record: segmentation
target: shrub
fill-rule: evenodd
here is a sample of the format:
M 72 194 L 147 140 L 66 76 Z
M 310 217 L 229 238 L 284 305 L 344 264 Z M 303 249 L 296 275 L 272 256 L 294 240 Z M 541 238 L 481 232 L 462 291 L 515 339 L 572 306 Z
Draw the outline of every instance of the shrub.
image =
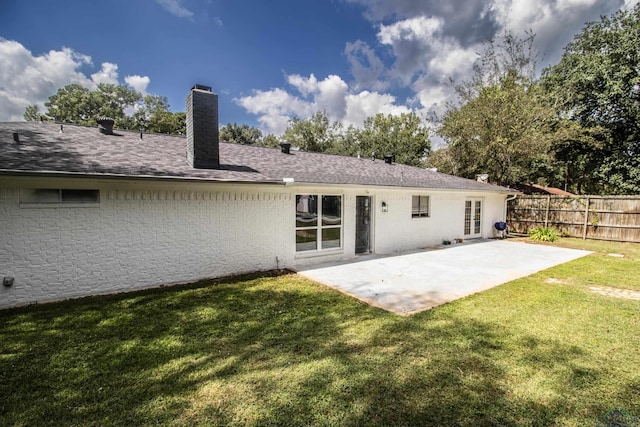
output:
M 554 228 L 548 227 L 540 227 L 534 228 L 529 230 L 529 238 L 533 240 L 538 241 L 554 242 L 558 240 L 559 236 L 557 232 Z

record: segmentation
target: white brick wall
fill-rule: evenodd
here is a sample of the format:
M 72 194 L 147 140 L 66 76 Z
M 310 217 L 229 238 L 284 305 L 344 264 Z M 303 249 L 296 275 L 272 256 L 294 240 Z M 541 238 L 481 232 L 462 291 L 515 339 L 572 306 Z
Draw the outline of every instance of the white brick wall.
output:
M 453 240 L 459 238 L 464 238 L 464 217 L 465 201 L 467 197 L 480 198 L 483 202 L 481 237 L 488 238 L 495 237 L 493 226 L 495 222 L 503 220 L 504 194 L 488 193 L 477 194 L 464 192 L 404 190 L 398 191 L 381 191 L 377 193 L 374 202 L 376 208 L 375 235 L 375 248 L 377 253 L 389 253 L 426 247 L 441 244 L 443 240 Z M 430 218 L 411 218 L 412 195 L 430 195 Z M 381 212 L 381 201 L 387 202 L 388 212 Z
M 11 276 L 15 278 L 13 287 L 0 289 L 0 307 L 5 307 L 96 294 L 102 294 L 246 272 L 292 266 L 295 241 L 291 233 L 282 233 L 293 226 L 292 196 L 275 187 L 268 191 L 241 187 L 222 191 L 218 188 L 178 186 L 168 190 L 148 189 L 133 184 L 120 187 L 102 186 L 100 207 L 74 208 L 20 208 L 18 188 L 4 189 L 0 195 L 0 276 Z
M 344 189 L 297 186 L 265 186 L 201 183 L 151 183 L 128 181 L 14 179 L 0 184 L 0 276 L 14 276 L 15 284 L 9 288 L 0 285 L 0 308 L 98 294 L 105 294 L 261 270 L 267 270 L 323 261 L 353 257 L 355 244 L 355 202 L 358 195 L 372 196 L 372 247 L 374 252 L 381 254 L 421 248 L 463 237 L 464 199 L 471 196 L 483 199 L 482 237 L 494 237 L 493 223 L 503 219 L 505 194 L 468 194 L 461 192 L 367 189 Z M 342 249 L 314 253 L 295 253 L 295 194 L 339 194 L 343 196 Z M 19 188 L 69 188 L 100 189 L 101 201 L 97 207 L 20 207 Z M 411 195 L 431 195 L 431 218 L 411 219 Z M 388 203 L 388 212 L 381 212 L 381 201 Z

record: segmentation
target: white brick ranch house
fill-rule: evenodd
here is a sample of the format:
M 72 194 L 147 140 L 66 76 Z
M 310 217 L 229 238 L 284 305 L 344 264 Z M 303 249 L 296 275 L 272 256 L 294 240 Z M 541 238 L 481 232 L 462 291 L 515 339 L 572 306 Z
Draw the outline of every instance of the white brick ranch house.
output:
M 354 257 L 362 253 L 386 253 L 421 248 L 457 238 L 494 237 L 493 223 L 504 219 L 505 200 L 512 190 L 427 170 L 368 158 L 357 158 L 248 146 L 219 142 L 217 97 L 209 88 L 196 86 L 187 97 L 187 137 L 115 131 L 104 121 L 99 129 L 66 124 L 26 122 L 0 123 L 0 278 L 0 308 L 99 294 L 105 294 L 261 270 L 294 267 L 306 263 Z

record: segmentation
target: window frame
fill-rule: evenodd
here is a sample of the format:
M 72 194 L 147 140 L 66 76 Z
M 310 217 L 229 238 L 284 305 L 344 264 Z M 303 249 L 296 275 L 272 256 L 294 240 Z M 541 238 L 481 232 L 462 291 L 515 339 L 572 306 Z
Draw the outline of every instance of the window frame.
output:
M 330 251 L 339 251 L 343 249 L 344 242 L 343 233 L 344 211 L 344 198 L 342 194 L 324 193 L 301 193 L 295 195 L 296 210 L 295 229 L 296 243 L 295 251 L 296 255 L 311 254 Z M 298 209 L 299 197 L 308 196 L 312 200 L 316 199 L 316 219 L 314 225 L 304 226 L 298 226 Z M 339 219 L 337 224 L 324 224 L 325 197 L 336 197 L 339 201 Z M 315 248 L 303 249 L 299 249 L 297 240 L 299 232 L 311 231 L 315 233 Z M 323 242 L 323 237 L 328 230 L 338 230 L 338 238 L 339 242 L 338 246 L 330 246 L 324 247 Z
M 430 218 L 431 214 L 431 203 L 429 195 L 412 195 L 411 204 L 411 219 L 418 218 Z M 414 201 L 417 197 L 418 201 L 418 205 L 417 214 L 414 210 L 414 205 L 415 205 Z M 423 208 L 423 199 L 426 200 L 426 208 Z

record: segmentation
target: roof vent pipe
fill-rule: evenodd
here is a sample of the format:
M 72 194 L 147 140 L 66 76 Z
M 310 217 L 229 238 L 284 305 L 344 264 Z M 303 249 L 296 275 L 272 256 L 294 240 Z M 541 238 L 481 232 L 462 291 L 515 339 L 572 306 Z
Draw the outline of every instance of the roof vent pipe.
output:
M 282 153 L 286 154 L 290 154 L 291 143 L 285 141 L 285 142 L 280 143 L 281 151 Z
M 385 155 L 384 158 L 385 163 L 390 164 L 392 164 L 393 160 L 394 160 L 394 156 L 392 155 Z
M 112 135 L 113 131 L 114 119 L 107 117 L 98 117 L 96 120 L 98 127 L 99 132 L 106 135 Z
M 15 132 L 14 134 L 13 132 L 13 139 L 15 143 L 16 141 L 17 145 L 20 141 L 19 140 L 19 133 Z

